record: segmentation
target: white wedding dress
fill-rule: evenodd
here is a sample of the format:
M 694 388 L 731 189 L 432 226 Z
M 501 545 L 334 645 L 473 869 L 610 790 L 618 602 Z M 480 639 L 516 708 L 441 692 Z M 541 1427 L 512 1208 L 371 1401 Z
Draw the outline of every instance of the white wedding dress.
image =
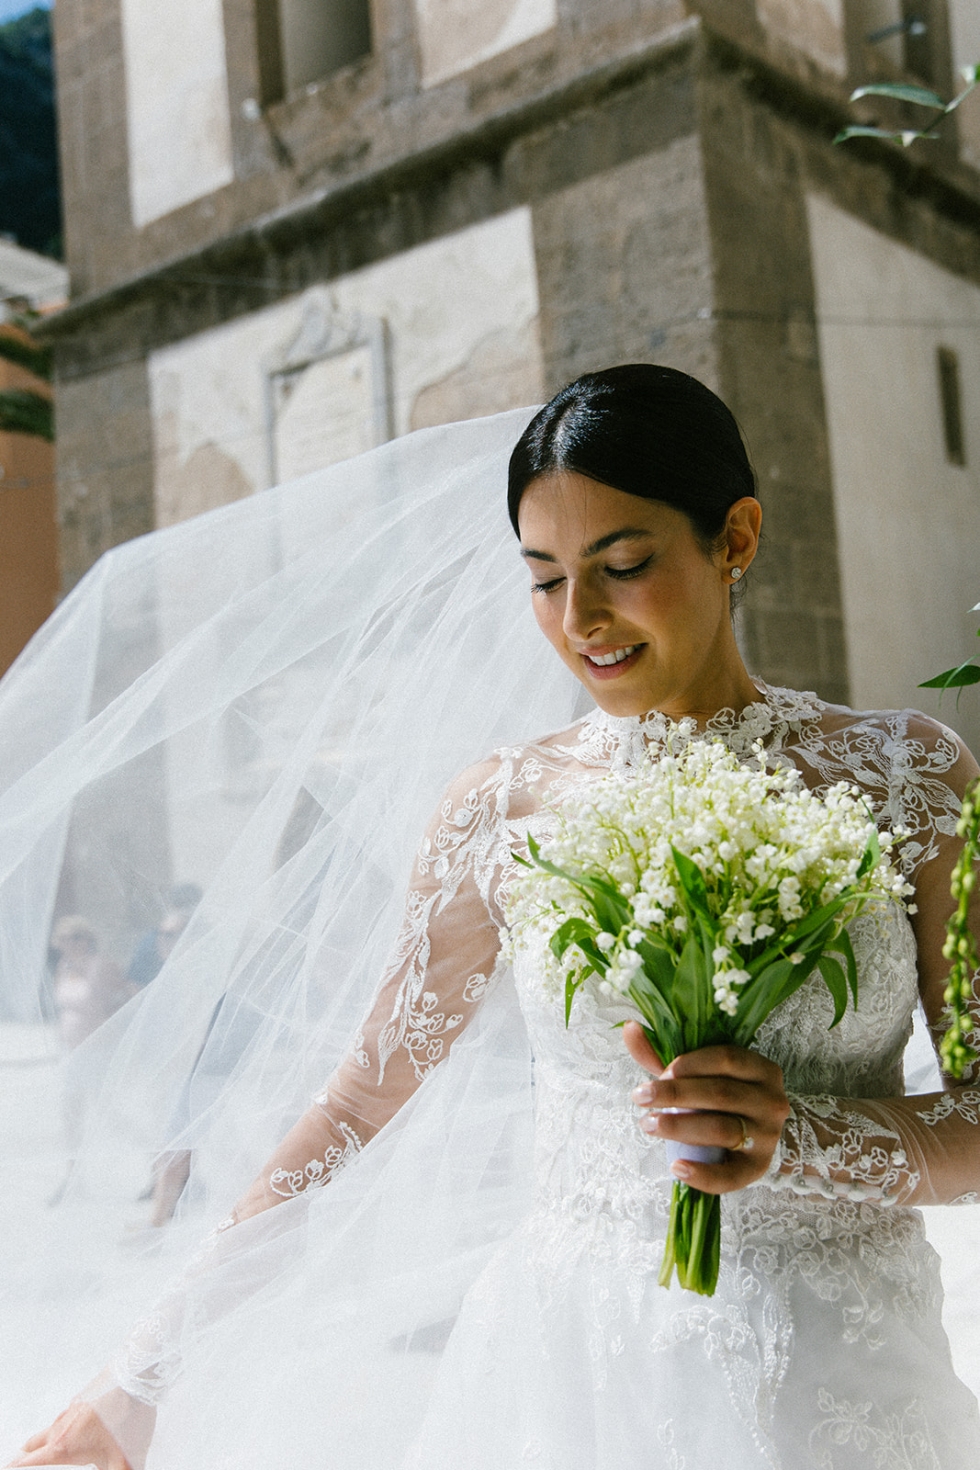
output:
M 108 936 L 158 872 L 202 881 L 208 891 L 159 977 L 71 1056 L 75 1080 L 91 1088 L 86 1139 L 61 1206 L 44 1205 L 62 1170 L 45 1175 L 31 1147 L 0 1154 L 5 1251 L 0 1252 L 0 1457 L 49 1420 L 123 1340 L 93 1398 L 113 1379 L 160 1410 L 146 1470 L 705 1470 L 974 1470 L 980 1461 L 977 1405 L 954 1375 L 942 1326 L 938 1263 L 908 1198 L 946 1203 L 980 1194 L 980 1090 L 974 1084 L 904 1101 L 901 1060 L 919 995 L 941 1012 L 941 930 L 919 975 L 909 919 L 885 911 L 855 924 L 860 1000 L 834 1030 L 825 987 L 809 982 L 769 1021 L 757 1044 L 783 1066 L 794 1109 L 770 1178 L 724 1201 L 721 1280 L 710 1300 L 657 1286 L 670 1182 L 661 1145 L 640 1132 L 629 1098 L 638 1076 L 613 1025 L 623 1014 L 583 990 L 567 1027 L 529 949 L 501 958 L 501 903 L 528 830 L 548 831 L 547 803 L 665 738 L 664 722 L 581 714 L 581 692 L 539 637 L 503 499 L 508 453 L 530 416 L 525 412 L 410 435 L 356 460 L 116 549 L 72 592 L 0 687 L 0 1007 L 30 1026 L 52 915 L 77 904 Z M 965 765 L 956 738 L 922 715 L 841 712 L 804 695 L 761 688 L 759 702 L 708 727 L 746 758 L 757 738 L 818 788 L 846 777 L 860 786 L 884 823 L 910 829 L 902 854 L 924 910 L 948 900 L 928 886 L 934 858 L 950 859 Z M 126 1233 L 154 1157 L 167 1148 L 194 1150 L 194 1167 L 183 1211 L 166 1231 Z M 520 742 L 465 770 L 440 804 L 420 848 L 417 835 L 449 775 L 506 741 Z M 227 1229 L 216 1225 L 243 1194 L 261 1209 Z
M 278 1290 L 245 1320 L 255 1342 L 242 1353 L 240 1324 L 204 1361 L 207 1401 L 221 1428 L 201 1439 L 200 1396 L 178 1390 L 173 1417 L 165 1407 L 149 1470 L 291 1466 L 433 1470 L 696 1470 L 715 1462 L 731 1470 L 866 1470 L 967 1470 L 980 1462 L 977 1403 L 954 1375 L 942 1326 L 938 1259 L 925 1239 L 921 1215 L 901 1201 L 918 1183 L 947 1202 L 980 1176 L 980 1088 L 925 1100 L 912 1120 L 923 1146 L 901 1146 L 887 1102 L 902 1093 L 902 1060 L 918 998 L 915 943 L 908 917 L 890 908 L 867 914 L 851 927 L 860 973 L 859 1002 L 833 1030 L 827 990 L 814 978 L 768 1019 L 756 1045 L 781 1065 L 795 1109 L 783 1138 L 781 1172 L 724 1200 L 721 1275 L 712 1299 L 657 1285 L 671 1184 L 662 1145 L 639 1131 L 629 1095 L 640 1075 L 613 1026 L 629 1009 L 584 990 L 565 1028 L 562 1002 L 544 987 L 534 952 L 518 948 L 512 972 L 533 1058 L 534 1170 L 519 1218 L 495 1222 L 502 1241 L 471 1241 L 474 1278 L 454 1304 L 440 1283 L 439 1243 L 432 1243 L 431 1325 L 411 1342 L 392 1330 L 379 1353 L 358 1339 L 357 1310 L 371 1312 L 366 1260 L 385 1238 L 366 1229 L 332 1283 L 310 1261 L 345 1259 L 344 1230 L 330 1204 L 385 1145 L 384 1125 L 411 1097 L 420 1107 L 486 996 L 512 983 L 497 950 L 501 899 L 515 870 L 511 852 L 553 820 L 541 802 L 614 766 L 631 768 L 669 729 L 662 716 L 621 720 L 596 712 L 562 735 L 499 754 L 455 783 L 421 848 L 396 958 L 353 1050 L 321 1094 L 293 1154 L 307 1165 L 272 1170 L 265 1183 L 286 1204 L 217 1234 L 207 1257 L 136 1330 L 115 1371 L 132 1394 L 156 1400 L 183 1358 L 179 1337 L 190 1315 L 220 1325 L 235 1237 L 304 1202 L 309 1240 L 293 1293 Z M 746 758 L 761 739 L 771 759 L 791 760 L 817 788 L 844 777 L 860 785 L 884 821 L 910 830 L 903 852 L 912 879 L 951 835 L 959 804 L 948 784 L 960 755 L 956 740 L 923 716 L 842 712 L 805 695 L 763 688 L 759 704 L 713 719 L 708 730 Z M 349 1395 L 360 1374 L 383 1430 L 347 1430 L 327 1340 L 333 1332 Z M 304 1328 L 288 1347 L 289 1328 L 303 1299 Z M 247 1403 L 254 1390 L 276 1420 Z M 392 1290 L 407 1274 L 392 1267 Z

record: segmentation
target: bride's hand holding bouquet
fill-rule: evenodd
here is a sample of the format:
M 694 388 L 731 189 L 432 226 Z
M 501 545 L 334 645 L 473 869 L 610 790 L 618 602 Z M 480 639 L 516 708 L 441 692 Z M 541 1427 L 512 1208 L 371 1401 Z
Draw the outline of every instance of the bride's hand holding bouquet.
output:
M 788 1110 L 779 1067 L 748 1049 L 765 1019 L 817 970 L 832 999 L 831 1028 L 840 1022 L 850 998 L 857 1004 L 857 966 L 845 925 L 872 902 L 904 903 L 911 891 L 888 857 L 898 836 L 880 832 L 858 791 L 843 781 L 817 797 L 793 768 L 767 769 L 760 747 L 753 763 L 743 764 L 719 741 L 693 740 L 694 722 L 682 721 L 672 750 L 636 772 L 614 772 L 562 802 L 557 835 L 541 847 L 530 837 L 528 871 L 516 884 L 507 910 L 511 935 L 542 950 L 545 975 L 563 1000 L 568 1024 L 577 991 L 587 984 L 602 997 L 627 999 L 635 1009 L 649 1048 L 632 1028 L 627 1040 L 634 1058 L 659 1077 L 637 1089 L 636 1101 L 652 1110 L 647 1129 L 666 1139 L 676 1179 L 660 1282 L 668 1286 L 675 1271 L 683 1287 L 711 1296 L 717 1283 L 721 1232 L 720 1193 L 743 1187 L 766 1172 Z
M 674 1176 L 703 1193 L 720 1195 L 744 1188 L 767 1173 L 790 1109 L 780 1066 L 753 1050 L 729 1045 L 704 1047 L 681 1055 L 666 1067 L 652 1048 L 642 1024 L 632 1020 L 623 1026 L 623 1040 L 634 1059 L 652 1078 L 638 1085 L 631 1097 L 641 1112 L 640 1129 L 668 1143 Z

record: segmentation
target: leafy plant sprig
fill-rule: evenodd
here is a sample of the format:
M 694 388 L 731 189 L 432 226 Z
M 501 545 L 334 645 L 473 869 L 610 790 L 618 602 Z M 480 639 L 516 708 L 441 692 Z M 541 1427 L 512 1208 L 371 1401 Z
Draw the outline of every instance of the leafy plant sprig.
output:
M 922 682 L 917 687 L 924 688 L 936 688 L 942 691 L 954 688 L 958 689 L 980 683 L 980 667 L 971 658 L 954 667 Z M 974 612 L 980 611 L 980 603 L 970 609 Z M 980 638 L 980 629 L 976 635 Z
M 841 130 L 834 139 L 835 145 L 856 137 L 870 137 L 896 142 L 907 148 L 920 139 L 937 139 L 939 135 L 933 130 L 940 121 L 958 108 L 980 82 L 980 64 L 962 67 L 961 74 L 967 86 L 947 103 L 934 91 L 917 85 L 901 83 L 883 83 L 869 84 L 858 88 L 852 93 L 849 101 L 853 102 L 867 96 L 876 96 L 894 99 L 932 110 L 932 115 L 920 129 L 891 129 L 868 125 L 850 125 Z

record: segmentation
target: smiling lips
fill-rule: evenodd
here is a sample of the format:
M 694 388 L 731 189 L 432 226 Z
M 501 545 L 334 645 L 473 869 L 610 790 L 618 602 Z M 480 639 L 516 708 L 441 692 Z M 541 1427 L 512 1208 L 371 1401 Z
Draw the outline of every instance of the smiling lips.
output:
M 628 645 L 602 652 L 589 653 L 582 651 L 581 655 L 591 677 L 601 679 L 617 678 L 634 664 L 642 651 L 644 645 L 639 645 Z

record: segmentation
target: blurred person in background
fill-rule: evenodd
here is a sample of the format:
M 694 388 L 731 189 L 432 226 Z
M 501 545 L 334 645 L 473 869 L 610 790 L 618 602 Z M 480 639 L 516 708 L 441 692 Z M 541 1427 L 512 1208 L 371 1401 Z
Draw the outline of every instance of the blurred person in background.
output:
M 69 915 L 58 920 L 52 932 L 50 946 L 55 958 L 52 982 L 53 1003 L 61 1046 L 66 1058 L 125 1002 L 129 993 L 119 967 L 101 952 L 98 936 L 93 925 L 81 915 Z M 69 1160 L 66 1176 L 49 1201 L 54 1206 L 62 1197 L 83 1132 L 89 1084 L 78 1070 L 66 1064 L 64 1071 L 62 1098 L 63 1125 Z
M 195 883 L 183 883 L 173 887 L 167 896 L 165 910 L 158 924 L 140 939 L 127 970 L 127 980 L 136 992 L 154 980 L 174 948 L 202 897 L 202 890 Z

